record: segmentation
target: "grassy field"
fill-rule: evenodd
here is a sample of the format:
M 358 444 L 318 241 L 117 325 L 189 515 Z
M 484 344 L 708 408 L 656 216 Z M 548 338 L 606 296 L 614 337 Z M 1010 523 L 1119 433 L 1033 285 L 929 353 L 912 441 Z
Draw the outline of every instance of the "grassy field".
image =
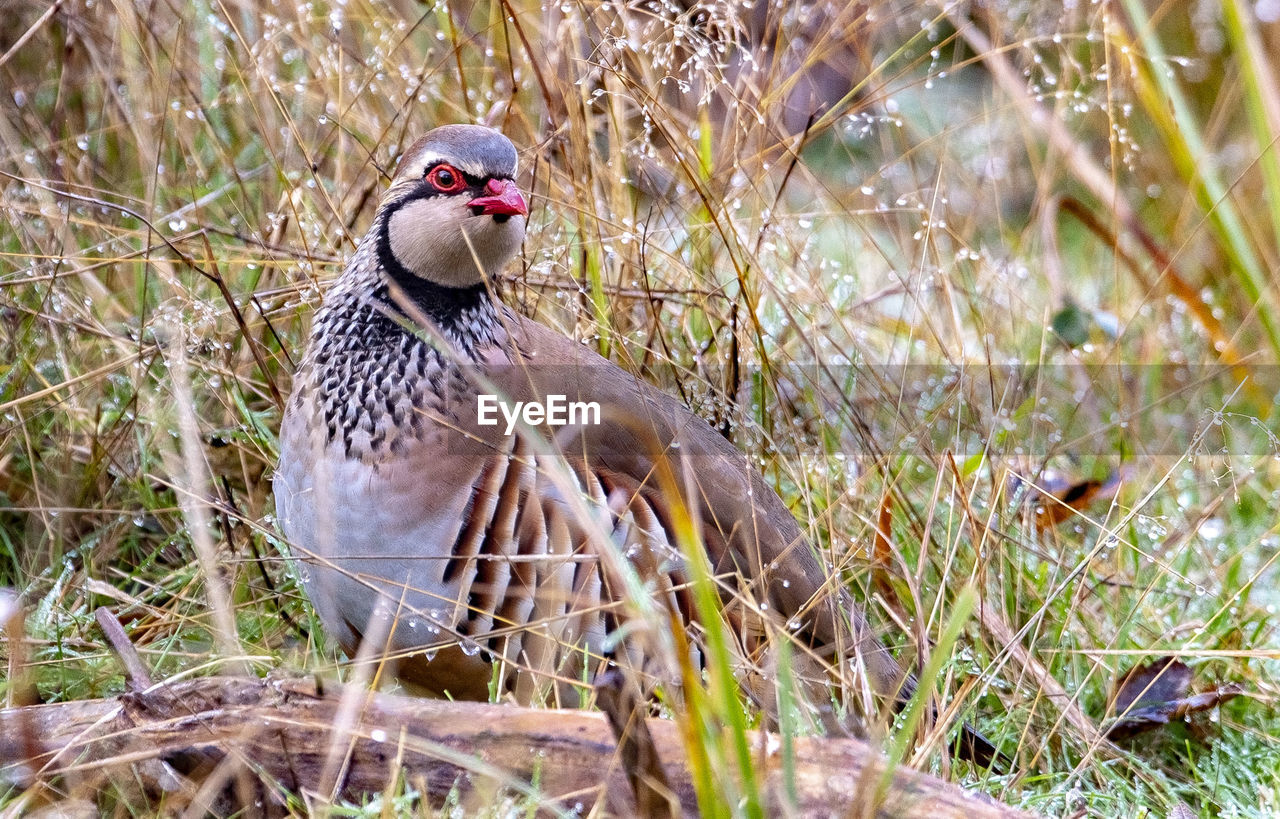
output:
M 970 588 L 979 600 L 934 683 L 939 699 L 1018 756 L 1017 772 L 999 776 L 947 761 L 935 743 L 905 760 L 1021 808 L 1058 816 L 1168 816 L 1180 803 L 1199 816 L 1265 816 L 1280 813 L 1280 570 L 1280 427 L 1273 412 L 1280 380 L 1280 81 L 1272 4 L 1028 3 L 1011 12 L 934 3 L 583 3 L 245 2 L 147 3 L 11 2 L 0 27 L 0 500 L 0 585 L 22 594 L 27 661 L 0 685 L 9 704 L 30 684 L 43 702 L 118 694 L 125 678 L 92 618 L 96 607 L 112 606 L 156 677 L 226 671 L 229 663 L 343 676 L 343 659 L 310 612 L 275 526 L 270 487 L 281 409 L 312 313 L 368 222 L 397 156 L 425 129 L 449 122 L 488 122 L 516 142 L 531 210 L 527 244 L 502 286 L 505 300 L 680 396 L 757 462 L 907 659 L 926 656 Z M 1118 745 L 1105 742 L 1111 687 L 1125 670 L 1171 654 L 1189 664 L 1197 690 L 1237 682 L 1245 696 Z M 201 552 L 231 596 L 234 644 L 219 644 Z M 124 815 L 152 809 L 104 792 L 98 809 Z M 0 781 L 0 810 L 21 810 L 23 794 Z M 393 809 L 427 812 L 407 794 Z

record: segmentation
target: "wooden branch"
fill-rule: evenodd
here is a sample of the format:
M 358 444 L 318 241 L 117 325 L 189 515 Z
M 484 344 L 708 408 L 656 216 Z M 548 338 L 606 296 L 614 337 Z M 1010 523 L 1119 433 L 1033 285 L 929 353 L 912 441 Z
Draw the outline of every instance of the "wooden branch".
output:
M 108 699 L 0 709 L 0 781 L 19 781 L 30 787 L 54 784 L 62 798 L 91 798 L 106 783 L 141 789 L 151 799 L 164 794 L 167 810 L 186 803 L 188 812 L 248 805 L 248 813 L 263 813 L 286 792 L 322 800 L 394 792 L 400 780 L 438 804 L 454 790 L 466 808 L 492 804 L 498 792 L 529 795 L 545 813 L 588 811 L 599 802 L 615 815 L 633 815 L 636 804 L 608 722 L 596 713 L 411 698 L 328 686 L 321 692 L 310 680 L 221 678 L 182 681 Z M 799 804 L 788 805 L 777 736 L 753 731 L 757 775 L 770 815 L 889 815 L 980 818 L 1025 815 L 920 772 L 900 767 L 878 803 L 873 790 L 885 763 L 865 742 L 849 739 L 796 738 L 794 787 Z M 650 718 L 647 725 L 667 783 L 686 816 L 698 815 L 697 804 L 677 723 Z M 335 752 L 342 760 L 337 782 L 322 782 L 327 759 Z M 336 722 L 344 704 L 358 716 L 344 724 Z

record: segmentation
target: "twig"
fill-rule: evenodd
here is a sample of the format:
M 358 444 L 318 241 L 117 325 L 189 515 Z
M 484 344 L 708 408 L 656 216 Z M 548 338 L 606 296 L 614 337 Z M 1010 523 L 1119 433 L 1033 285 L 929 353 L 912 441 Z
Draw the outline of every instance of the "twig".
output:
M 114 613 L 108 607 L 98 607 L 95 612 L 95 619 L 102 629 L 111 649 L 126 671 L 129 689 L 134 692 L 142 692 L 152 687 L 153 683 L 148 669 L 128 637 L 121 623 Z
M 661 760 L 645 719 L 644 706 L 635 688 L 618 669 L 610 669 L 598 677 L 595 685 L 597 704 L 605 714 L 618 746 L 618 752 L 636 801 L 637 815 L 653 817 L 660 819 L 681 815 L 679 802 L 666 777 Z
M 23 608 L 17 595 L 6 589 L 0 589 L 0 628 L 8 641 L 8 678 L 11 682 L 8 694 L 9 704 L 13 706 L 30 706 L 38 701 L 37 694 L 27 671 L 24 640 L 25 634 Z M 22 760 L 34 760 L 39 751 L 40 747 L 38 733 L 27 709 L 19 707 L 15 710 L 20 714 L 13 734 L 17 740 L 15 749 Z M 15 781 L 24 781 L 34 768 L 17 771 Z
M 60 10 L 63 0 L 56 0 L 53 4 L 26 30 L 0 58 L 0 67 L 6 64 L 35 34 L 45 24 Z

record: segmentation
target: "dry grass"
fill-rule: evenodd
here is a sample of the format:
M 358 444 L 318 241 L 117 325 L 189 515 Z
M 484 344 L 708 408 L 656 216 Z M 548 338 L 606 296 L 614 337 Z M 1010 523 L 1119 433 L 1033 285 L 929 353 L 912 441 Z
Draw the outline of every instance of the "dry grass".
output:
M 429 126 L 486 121 L 522 146 L 520 185 L 532 194 L 529 239 L 503 290 L 508 301 L 678 394 L 748 451 L 909 656 L 927 654 L 969 583 L 982 601 L 939 679 L 940 700 L 1019 752 L 1020 774 L 992 778 L 955 766 L 950 775 L 1008 801 L 1053 814 L 1164 815 L 1181 799 L 1205 815 L 1259 815 L 1278 809 L 1276 520 L 1280 473 L 1272 403 L 1280 386 L 1274 316 L 1280 181 L 1271 171 L 1279 120 L 1270 28 L 1258 29 L 1248 7 L 1218 23 L 1165 7 L 1148 22 L 1139 4 L 964 14 L 925 3 L 796 5 L 525 3 L 116 3 L 12 3 L 0 27 L 0 189 L 9 229 L 0 234 L 0 501 L 0 584 L 20 590 L 28 608 L 29 674 L 43 700 L 82 698 L 120 691 L 122 676 L 91 621 L 95 606 L 113 605 L 158 676 L 235 664 L 333 673 L 341 665 L 299 592 L 271 516 L 270 478 L 282 398 L 310 316 L 364 227 L 398 153 Z M 1240 679 L 1255 696 L 1234 702 L 1208 731 L 1176 729 L 1121 753 L 1097 741 L 1109 680 L 1142 658 L 1170 653 L 1192 659 L 1203 680 Z M 1119 490 L 1050 527 L 1013 474 L 1040 483 L 1116 475 Z M 125 798 L 103 795 L 102 810 L 147 812 Z M 943 767 L 934 744 L 907 761 Z M 810 119 L 811 94 L 830 105 Z

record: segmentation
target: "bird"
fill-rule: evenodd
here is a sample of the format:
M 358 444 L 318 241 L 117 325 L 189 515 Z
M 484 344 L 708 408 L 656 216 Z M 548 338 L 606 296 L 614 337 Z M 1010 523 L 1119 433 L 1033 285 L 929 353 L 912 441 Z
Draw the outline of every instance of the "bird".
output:
M 515 180 L 518 154 L 508 137 L 483 125 L 451 124 L 429 130 L 403 154 L 367 231 L 319 308 L 283 416 L 274 486 L 278 523 L 298 562 L 301 581 L 326 631 L 353 657 L 366 639 L 376 640 L 394 675 L 415 690 L 462 699 L 571 700 L 572 690 L 612 663 L 645 669 L 653 659 L 642 638 L 623 639 L 644 607 L 637 594 L 689 626 L 691 656 L 700 660 L 698 608 L 691 596 L 690 530 L 719 591 L 723 614 L 743 658 L 761 663 L 770 635 L 783 635 L 835 676 L 856 664 L 874 697 L 901 706 L 917 685 L 873 631 L 859 603 L 813 547 L 780 496 L 732 443 L 678 400 L 586 347 L 504 305 L 495 284 L 523 244 L 530 210 Z M 576 418 L 553 417 L 557 408 L 581 409 Z

